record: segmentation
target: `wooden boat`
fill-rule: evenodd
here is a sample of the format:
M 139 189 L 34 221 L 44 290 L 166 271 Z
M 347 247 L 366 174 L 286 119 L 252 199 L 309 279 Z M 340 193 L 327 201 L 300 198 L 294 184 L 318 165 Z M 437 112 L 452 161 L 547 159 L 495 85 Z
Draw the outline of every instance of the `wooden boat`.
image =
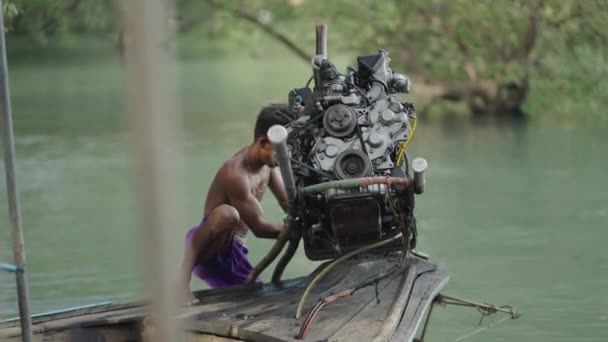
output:
M 411 256 L 402 261 L 398 254 L 380 256 L 364 255 L 339 265 L 328 273 L 314 289 L 304 307 L 304 316 L 299 319 L 295 318 L 296 306 L 310 280 L 322 269 L 323 265 L 309 276 L 292 279 L 276 284 L 239 285 L 225 288 L 200 291 L 194 294 L 202 301 L 200 305 L 182 308 L 178 313 L 179 321 L 185 332 L 184 341 L 295 341 L 304 325 L 308 326 L 305 341 L 413 341 L 434 299 L 447 283 L 449 276 L 432 263 L 419 257 Z M 123 304 L 110 304 L 52 314 L 36 316 L 33 321 L 34 341 L 143 341 L 145 334 L 154 334 L 154 324 L 147 319 L 147 305 L 142 302 Z M 326 304 L 318 313 L 315 320 L 310 323 L 306 314 L 323 298 L 349 288 L 384 270 L 394 269 L 397 262 L 401 262 L 399 270 L 373 282 L 349 295 Z M 0 341 L 20 341 L 19 321 L 0 322 Z

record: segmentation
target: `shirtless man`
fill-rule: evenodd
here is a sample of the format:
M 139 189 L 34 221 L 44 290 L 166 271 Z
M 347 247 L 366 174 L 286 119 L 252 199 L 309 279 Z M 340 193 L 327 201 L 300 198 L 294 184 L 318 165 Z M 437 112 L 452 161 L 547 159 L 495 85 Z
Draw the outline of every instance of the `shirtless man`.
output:
M 279 170 L 272 162 L 272 146 L 266 135 L 269 128 L 277 124 L 285 125 L 290 121 L 286 106 L 274 104 L 263 108 L 258 115 L 255 127 L 253 143 L 245 147 L 223 164 L 217 173 L 209 189 L 204 207 L 204 217 L 201 224 L 189 230 L 186 237 L 186 249 L 179 273 L 180 289 L 183 293 L 186 304 L 191 305 L 199 302 L 190 291 L 191 272 L 214 288 L 243 283 L 253 269 L 247 257 L 247 250 L 244 239 L 249 229 L 257 238 L 276 238 L 282 228 L 282 224 L 265 221 L 260 201 L 268 185 L 283 210 L 287 211 L 287 197 Z

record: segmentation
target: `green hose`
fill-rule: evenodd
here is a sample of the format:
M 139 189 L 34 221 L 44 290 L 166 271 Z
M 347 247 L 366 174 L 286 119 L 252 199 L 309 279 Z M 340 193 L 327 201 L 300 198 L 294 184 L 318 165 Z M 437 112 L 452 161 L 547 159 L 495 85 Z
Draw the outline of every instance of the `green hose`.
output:
M 301 317 L 302 313 L 303 307 L 310 293 L 320 280 L 339 264 L 344 261 L 358 254 L 380 247 L 384 246 L 393 242 L 400 239 L 403 233 L 399 233 L 391 238 L 376 242 L 372 244 L 359 248 L 348 253 L 338 258 L 333 261 L 313 278 L 305 290 L 298 304 L 296 312 L 296 319 Z
M 378 184 L 387 184 L 408 185 L 412 182 L 410 179 L 402 177 L 382 177 L 378 176 L 376 177 L 370 177 L 347 179 L 321 183 L 301 188 L 301 193 L 308 194 L 325 191 L 331 189 L 346 189 Z

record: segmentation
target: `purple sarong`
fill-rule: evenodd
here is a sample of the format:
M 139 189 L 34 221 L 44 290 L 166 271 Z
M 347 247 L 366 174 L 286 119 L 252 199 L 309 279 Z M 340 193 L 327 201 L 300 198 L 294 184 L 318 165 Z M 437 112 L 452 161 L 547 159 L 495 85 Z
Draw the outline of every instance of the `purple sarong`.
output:
M 227 249 L 212 256 L 204 262 L 196 265 L 192 271 L 196 276 L 206 282 L 210 287 L 215 288 L 223 287 L 232 285 L 243 284 L 251 272 L 253 268 L 247 257 L 248 249 L 242 244 L 233 239 Z M 193 235 L 199 227 L 190 228 L 186 235 L 186 243 L 190 243 Z M 255 282 L 261 283 L 263 281 L 258 277 Z M 203 219 L 202 223 L 207 221 L 209 214 Z

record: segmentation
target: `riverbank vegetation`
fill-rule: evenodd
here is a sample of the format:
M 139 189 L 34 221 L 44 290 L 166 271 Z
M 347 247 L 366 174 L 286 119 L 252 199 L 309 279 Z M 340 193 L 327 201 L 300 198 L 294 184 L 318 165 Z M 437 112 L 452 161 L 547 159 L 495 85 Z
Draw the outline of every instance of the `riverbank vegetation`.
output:
M 465 113 L 474 117 L 493 116 L 531 118 L 537 120 L 595 123 L 608 121 L 603 109 L 608 106 L 608 34 L 601 28 L 608 19 L 608 4 L 598 0 L 579 1 L 573 0 L 443 1 L 401 0 L 373 1 L 255 0 L 249 1 L 179 0 L 172 20 L 168 23 L 175 33 L 169 43 L 178 47 L 182 58 L 198 58 L 213 55 L 245 55 L 261 59 L 281 54 L 307 63 L 314 49 L 313 24 L 320 22 L 329 24 L 331 56 L 372 53 L 381 47 L 391 52 L 393 67 L 408 74 L 412 79 L 419 110 L 436 117 L 446 112 Z M 120 19 L 126 2 L 105 0 L 11 0 L 5 6 L 10 42 L 15 42 L 13 51 L 26 60 L 42 51 L 60 53 L 70 46 L 89 51 L 100 45 L 119 56 L 130 39 L 125 36 Z

